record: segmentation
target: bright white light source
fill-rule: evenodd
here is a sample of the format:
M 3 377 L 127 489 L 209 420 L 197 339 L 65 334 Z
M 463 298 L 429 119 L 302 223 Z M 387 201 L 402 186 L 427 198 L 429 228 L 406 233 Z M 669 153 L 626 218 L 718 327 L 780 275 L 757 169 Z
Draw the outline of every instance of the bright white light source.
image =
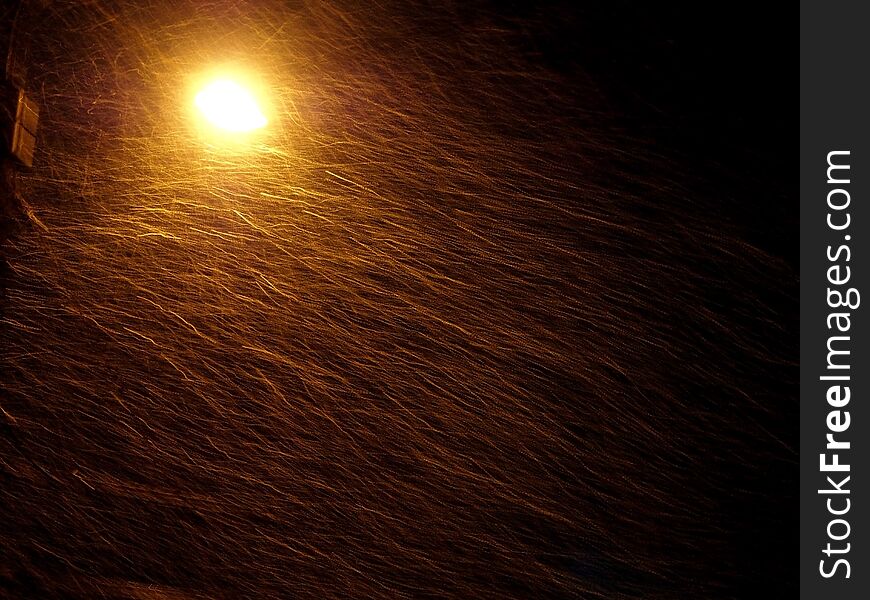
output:
M 226 79 L 219 79 L 209 84 L 198 93 L 195 99 L 195 104 L 210 123 L 221 129 L 233 132 L 246 132 L 261 128 L 266 125 L 267 121 L 253 95 L 249 91 L 232 80 Z

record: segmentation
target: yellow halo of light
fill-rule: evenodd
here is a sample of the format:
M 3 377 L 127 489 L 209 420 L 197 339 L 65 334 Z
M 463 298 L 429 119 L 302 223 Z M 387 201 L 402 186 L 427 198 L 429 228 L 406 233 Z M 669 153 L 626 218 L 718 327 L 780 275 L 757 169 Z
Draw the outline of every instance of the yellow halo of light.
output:
M 238 133 L 250 132 L 265 126 L 268 121 L 252 92 L 232 79 L 226 78 L 219 78 L 209 83 L 196 94 L 194 103 L 206 121 L 218 129 L 229 132 Z

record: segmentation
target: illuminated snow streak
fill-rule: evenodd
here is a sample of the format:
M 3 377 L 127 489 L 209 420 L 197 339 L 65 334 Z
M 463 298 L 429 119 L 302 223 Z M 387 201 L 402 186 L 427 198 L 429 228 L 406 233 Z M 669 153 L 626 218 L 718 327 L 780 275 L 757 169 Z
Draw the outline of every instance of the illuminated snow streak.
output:
M 515 51 L 514 35 L 486 12 L 461 21 L 466 2 L 446 2 L 435 11 L 394 1 L 57 0 L 23 3 L 18 26 L 30 41 L 28 72 L 43 109 L 36 165 L 17 182 L 31 212 L 3 248 L 9 263 L 0 329 L 0 598 L 298 599 L 733 598 L 732 586 L 752 570 L 777 578 L 733 548 L 737 529 L 764 560 L 782 546 L 756 529 L 783 512 L 765 502 L 757 487 L 797 456 L 770 436 L 781 408 L 769 390 L 791 380 L 790 347 L 778 344 L 787 328 L 762 298 L 795 289 L 794 277 L 708 216 L 719 211 L 651 147 L 610 133 L 601 102 Z M 233 155 L 202 144 L 178 112 L 195 94 L 184 83 L 201 68 L 224 61 L 257 64 L 269 86 L 269 142 Z M 619 161 L 634 172 L 674 174 L 627 182 Z M 733 516 L 740 502 L 752 507 L 752 523 Z

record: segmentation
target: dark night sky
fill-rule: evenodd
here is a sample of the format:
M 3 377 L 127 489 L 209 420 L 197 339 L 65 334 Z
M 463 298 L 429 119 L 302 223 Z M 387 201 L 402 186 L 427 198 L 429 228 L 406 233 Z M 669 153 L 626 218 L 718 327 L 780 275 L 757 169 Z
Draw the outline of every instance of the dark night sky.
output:
M 671 149 L 702 179 L 722 188 L 722 201 L 744 229 L 749 240 L 797 266 L 797 213 L 796 192 L 785 185 L 798 144 L 796 91 L 798 68 L 787 33 L 797 14 L 789 18 L 775 7 L 756 2 L 719 3 L 677 2 L 648 3 L 625 0 L 597 3 L 551 1 L 539 3 L 511 2 L 499 3 L 506 23 L 540 20 L 541 26 L 530 31 L 527 52 L 539 55 L 541 63 L 574 78 L 590 72 L 615 110 L 619 112 L 627 130 Z

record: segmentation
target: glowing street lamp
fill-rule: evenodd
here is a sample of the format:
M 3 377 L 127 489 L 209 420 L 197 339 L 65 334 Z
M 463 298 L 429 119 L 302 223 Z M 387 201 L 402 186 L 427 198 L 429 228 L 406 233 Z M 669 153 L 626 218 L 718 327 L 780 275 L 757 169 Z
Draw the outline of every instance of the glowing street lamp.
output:
M 232 79 L 226 78 L 221 78 L 212 81 L 203 87 L 195 97 L 195 104 L 206 121 L 215 127 L 226 132 L 235 133 L 244 133 L 253 131 L 264 127 L 268 121 L 255 97 L 252 92 Z

